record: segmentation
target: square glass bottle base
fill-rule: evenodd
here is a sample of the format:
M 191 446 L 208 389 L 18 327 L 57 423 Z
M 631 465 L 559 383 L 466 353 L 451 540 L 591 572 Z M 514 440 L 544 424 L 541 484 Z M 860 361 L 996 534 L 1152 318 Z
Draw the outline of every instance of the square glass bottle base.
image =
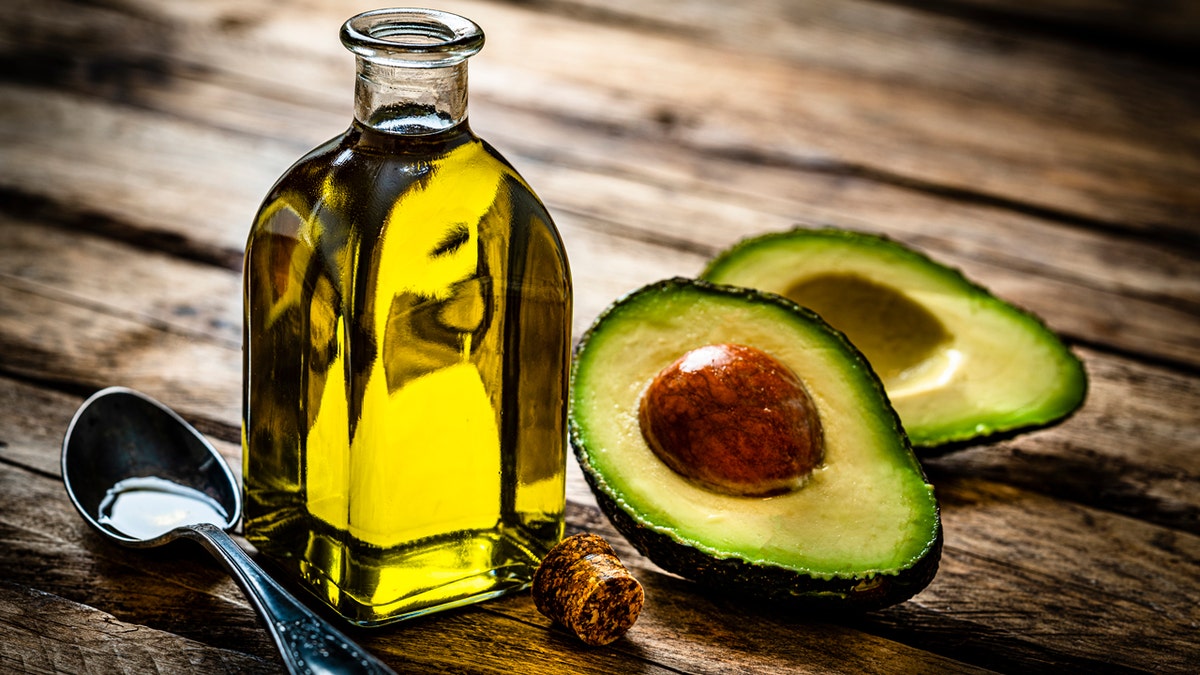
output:
M 361 626 L 377 626 L 478 602 L 528 588 L 541 558 L 514 539 L 497 530 L 455 532 L 389 549 L 365 547 L 359 542 L 353 552 L 333 533 L 309 532 L 303 547 L 304 555 L 295 555 L 295 547 L 289 551 L 276 550 L 271 541 L 250 541 L 286 572 L 300 579 L 305 587 L 347 620 Z

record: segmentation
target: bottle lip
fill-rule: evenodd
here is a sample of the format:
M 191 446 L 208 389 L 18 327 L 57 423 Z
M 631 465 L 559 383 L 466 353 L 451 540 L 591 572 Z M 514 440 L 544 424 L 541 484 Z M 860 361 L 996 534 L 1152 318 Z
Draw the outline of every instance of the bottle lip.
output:
M 369 11 L 354 16 L 343 24 L 340 35 L 343 45 L 359 57 L 385 65 L 414 68 L 435 68 L 453 65 L 466 59 L 479 51 L 484 44 L 484 33 L 476 23 L 464 17 L 445 11 L 419 8 L 389 8 Z

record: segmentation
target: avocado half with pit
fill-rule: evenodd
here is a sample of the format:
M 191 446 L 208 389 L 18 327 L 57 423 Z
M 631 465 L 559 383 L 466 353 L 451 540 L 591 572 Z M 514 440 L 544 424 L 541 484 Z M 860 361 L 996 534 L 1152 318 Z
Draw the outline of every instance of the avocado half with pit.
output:
M 986 439 L 997 440 L 1060 422 L 1082 405 L 1088 384 L 1083 364 L 1039 318 L 1002 300 L 956 271 L 885 237 L 836 229 L 798 229 L 746 239 L 714 258 L 701 276 L 705 280 L 777 293 L 814 311 L 843 333 L 862 351 L 881 380 L 914 446 L 921 450 L 945 450 Z
M 572 447 L 598 502 L 610 521 L 635 547 L 662 568 L 720 591 L 788 603 L 868 610 L 903 601 L 924 588 L 936 573 L 943 538 L 937 499 L 872 368 L 846 338 L 813 313 L 777 295 L 683 279 L 651 284 L 616 301 L 597 319 L 578 344 L 572 370 L 569 428 Z

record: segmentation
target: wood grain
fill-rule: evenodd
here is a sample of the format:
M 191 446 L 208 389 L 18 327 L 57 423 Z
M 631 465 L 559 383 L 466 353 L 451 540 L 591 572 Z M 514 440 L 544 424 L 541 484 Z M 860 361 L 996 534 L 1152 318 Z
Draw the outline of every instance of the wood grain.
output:
M 922 220 L 891 226 L 894 219 L 881 212 L 877 223 L 839 216 L 825 217 L 801 210 L 799 198 L 775 204 L 707 184 L 694 184 L 684 193 L 673 184 L 650 184 L 619 169 L 584 170 L 527 160 L 522 167 L 529 180 L 549 183 L 543 193 L 560 225 L 578 283 L 577 334 L 617 295 L 665 276 L 698 274 L 709 257 L 740 238 L 805 222 L 881 231 L 919 246 L 940 261 L 956 266 L 1003 297 L 1044 316 L 1052 327 L 1086 344 L 1105 344 L 1171 361 L 1200 365 L 1200 346 L 1192 338 L 1200 328 L 1197 258 L 1157 244 L 1128 243 L 1118 257 L 1095 235 L 1085 237 L 1068 228 L 1033 239 L 1031 222 L 1013 232 L 1013 217 L 964 212 L 942 215 L 937 229 Z M 94 127 L 80 125 L 77 139 L 63 139 L 61 128 L 40 136 L 36 124 L 10 148 L 15 160 L 43 167 L 55 167 L 47 159 L 78 145 L 95 149 L 114 170 L 92 174 L 27 175 L 12 190 L 48 190 L 55 201 L 105 204 L 101 214 L 60 214 L 59 225 L 92 229 L 120 239 L 171 237 L 175 249 L 203 262 L 226 260 L 222 266 L 237 268 L 248 224 L 260 197 L 288 160 L 262 166 L 256 180 L 232 179 L 243 189 L 223 189 L 222 199 L 200 205 L 195 190 L 207 191 L 185 172 L 173 175 L 146 161 L 149 146 L 178 145 L 181 138 L 196 136 L 192 125 L 145 113 L 125 113 L 112 106 L 69 97 L 53 98 L 23 90 L 7 113 L 42 120 L 46 108 L 98 121 Z M 219 135 L 188 141 L 196 162 L 220 163 L 245 151 L 239 138 Z M 94 134 L 106 119 L 139 119 L 129 133 Z M 932 200 L 926 198 L 887 205 L 917 215 L 936 208 Z M 599 260 L 595 252 L 613 249 L 635 251 L 656 264 L 609 255 Z M 255 151 L 258 161 L 299 154 L 279 144 L 268 152 Z M 779 194 L 793 193 L 798 182 L 767 174 Z M 869 197 L 883 204 L 890 195 L 849 194 L 857 205 Z M 121 195 L 131 183 L 145 187 L 122 202 Z M 627 275 L 603 271 L 608 264 L 641 274 Z M 643 150 L 638 153 L 663 167 L 663 157 Z M 739 173 L 737 165 L 724 165 L 731 176 Z M 66 161 L 56 164 L 66 172 L 72 164 Z M 1012 236 L 1024 237 L 1014 250 Z
M 751 30 L 780 16 L 789 19 L 780 42 L 807 45 L 822 58 L 736 49 L 718 40 L 642 31 L 497 3 L 457 2 L 453 8 L 476 17 L 491 30 L 488 52 L 473 64 L 473 96 L 477 104 L 496 103 L 623 130 L 639 136 L 660 135 L 664 114 L 675 121 L 672 141 L 701 152 L 751 152 L 780 162 L 874 171 L 875 177 L 916 186 L 933 186 L 1125 226 L 1189 229 L 1198 208 L 1187 187 L 1200 171 L 1186 93 L 1197 84 L 1194 74 L 1140 62 L 1136 78 L 1117 56 L 1000 33 L 975 24 L 872 3 L 811 4 L 811 16 L 790 16 L 786 3 L 759 2 L 739 14 L 757 18 L 753 27 L 740 26 L 707 3 L 690 3 L 691 12 L 665 12 L 720 33 L 721 27 L 771 48 L 770 31 Z M 133 28 L 90 34 L 90 41 L 146 36 L 152 53 L 168 52 L 190 71 L 223 70 L 246 82 L 259 78 L 283 82 L 317 106 L 349 110 L 346 96 L 330 97 L 348 80 L 349 64 L 328 31 L 362 6 L 315 2 L 279 5 L 248 20 L 235 4 L 212 3 L 200 8 L 144 2 L 131 4 L 125 14 L 103 11 L 109 25 L 133 19 Z M 82 17 L 50 22 L 56 31 L 82 33 L 87 25 Z M 319 71 L 307 60 L 313 56 L 336 66 Z
M 48 594 L 5 581 L 0 581 L 0 623 L 6 638 L 0 644 L 0 668 L 7 672 L 49 673 L 54 672 L 92 673 L 137 672 L 277 673 L 280 666 L 275 662 L 253 657 L 240 652 L 206 646 L 167 632 L 150 629 L 142 625 L 123 622 L 104 612 Z
M 1182 560 L 1195 561 L 1194 538 L 1183 538 L 1183 544 L 1171 546 L 1177 552 L 1175 559 L 1161 560 L 1147 553 L 1157 549 L 1156 543 L 1180 536 L 1141 523 L 1131 528 L 1111 525 L 1114 517 L 1104 515 L 1103 511 L 1085 510 L 1084 522 L 1092 524 L 1083 540 L 1090 543 L 1095 536 L 1098 522 L 1106 523 L 1103 540 L 1113 546 L 1091 551 L 1093 558 L 1081 558 L 1078 551 L 1066 550 L 1067 556 L 1048 566 L 1044 559 L 1051 554 L 1062 555 L 1062 532 L 1056 530 L 1070 514 L 1077 513 L 1080 507 L 1018 491 L 1014 488 L 980 487 L 967 480 L 962 488 L 953 482 L 962 478 L 952 472 L 943 470 L 938 481 L 948 532 L 954 532 L 956 512 L 950 504 L 963 507 L 962 516 L 966 520 L 957 526 L 963 532 L 987 532 L 1000 541 L 990 538 L 974 541 L 959 552 L 969 560 L 1003 561 L 1002 569 L 980 573 L 975 563 L 964 565 L 961 574 L 967 578 L 951 585 L 943 592 L 948 599 L 943 622 L 958 624 L 966 598 L 1003 614 L 1002 607 L 1014 607 L 1007 614 L 1010 620 L 1006 624 L 994 618 L 988 621 L 991 630 L 1001 636 L 1017 633 L 1036 622 L 1042 611 L 1051 611 L 1052 607 L 1034 610 L 1046 603 L 1061 605 L 1064 601 L 1061 587 L 1065 578 L 1083 576 L 1072 583 L 1079 588 L 1088 588 L 1112 579 L 1098 581 L 1094 575 L 1106 559 L 1126 560 L 1130 551 L 1139 550 L 1132 559 L 1139 562 L 1136 575 L 1127 569 L 1124 574 L 1135 579 L 1134 585 L 1157 586 L 1159 590 L 1150 594 L 1155 610 L 1141 605 L 1131 605 L 1125 609 L 1125 617 L 1116 619 L 1115 626 L 1138 625 L 1155 626 L 1152 634 L 1130 644 L 1142 649 L 1125 649 L 1133 657 L 1144 658 L 1161 649 L 1162 644 L 1151 639 L 1168 640 L 1180 638 L 1181 633 L 1164 630 L 1172 616 L 1184 628 L 1196 617 L 1193 606 L 1179 604 L 1179 598 L 1191 598 L 1187 593 L 1180 594 L 1179 590 L 1195 583 L 1185 578 L 1163 577 L 1162 570 L 1177 567 Z M 1173 504 L 1184 503 L 1183 509 L 1194 515 L 1197 508 L 1193 496 L 1185 487 L 1195 480 L 1179 474 L 1179 467 L 1188 465 L 1187 450 L 1171 443 L 1156 443 L 1153 447 L 1178 451 L 1174 459 L 1170 454 L 1130 457 L 1118 461 L 1128 464 L 1138 463 L 1151 468 L 1142 471 L 1147 484 L 1141 486 L 1145 494 L 1169 493 Z M 1177 432 L 1177 422 L 1169 417 L 1155 427 L 1150 419 L 1135 414 L 1127 423 L 1127 436 L 1124 443 L 1116 442 L 1110 451 L 1133 448 L 1135 438 L 1145 438 L 1148 430 L 1168 438 Z M 1087 649 L 1076 653 L 1077 633 L 1092 635 L 1093 647 L 1112 641 L 1116 635 L 1104 632 L 1110 625 L 1089 625 L 1088 629 L 1077 625 L 1071 641 L 1051 642 L 1060 658 L 1072 657 L 1086 661 Z M 70 312 L 58 323 L 118 327 L 120 323 L 72 317 L 87 315 L 82 307 L 60 303 L 65 306 L 53 311 Z M 83 343 L 102 344 L 112 339 L 99 334 L 74 331 L 69 334 L 80 342 L 76 346 L 59 345 L 54 350 L 63 353 L 84 352 Z M 1035 514 L 1041 516 L 1043 532 L 1034 534 L 1034 541 L 1045 542 L 1046 551 L 1030 550 L 1028 544 L 1031 532 L 1022 528 L 1004 530 L 1008 523 L 1021 522 L 1031 526 Z M 188 385 L 192 369 L 186 362 L 178 362 L 177 380 L 168 391 L 188 391 L 193 395 L 200 391 L 194 384 Z M 1039 504 L 1037 508 L 989 514 L 982 507 L 986 504 L 995 505 L 1011 499 Z M 1138 378 L 1130 376 L 1126 382 L 1101 383 L 1097 405 L 1116 405 L 1108 400 Z M 134 367 L 115 361 L 111 366 L 111 376 L 121 381 L 137 382 L 138 370 Z M 1073 607 L 1081 612 L 1093 612 L 1111 601 L 1092 599 L 1089 593 L 1075 598 Z M 997 636 L 989 649 L 994 659 L 1014 648 L 1010 638 Z M 223 361 L 233 370 L 225 379 L 234 383 L 240 363 L 233 348 L 219 347 L 229 357 Z M 943 572 L 916 604 L 924 603 L 926 597 L 938 598 L 944 581 L 955 577 Z M 92 364 L 83 363 L 84 372 L 62 371 L 61 378 L 72 381 L 85 381 Z M 1125 531 L 1124 536 L 1142 540 L 1142 544 L 1136 549 L 1112 536 L 1112 527 Z M 1056 592 L 1037 592 L 1029 578 L 1039 578 L 1056 588 Z M 1056 489 L 1053 480 L 1045 480 L 1034 488 L 1061 496 L 1065 490 Z M 950 561 L 959 549 L 959 540 L 948 535 L 946 560 Z M 145 343 L 156 345 L 171 345 L 171 333 L 162 330 L 160 336 Z M 4 452 L 31 453 L 24 443 L 10 442 Z M 41 427 L 16 435 L 21 438 L 45 436 L 49 430 Z M 1062 457 L 1047 456 L 1040 459 L 1047 464 L 1072 461 L 1069 452 Z M 220 406 L 201 400 L 197 412 L 219 410 Z M 63 409 L 58 416 L 57 428 L 64 428 L 71 409 Z M 218 414 L 218 419 L 232 425 L 237 423 L 230 410 Z M 30 303 L 25 305 L 31 313 L 47 313 L 48 307 Z M 1110 484 L 1116 484 L 1121 475 L 1107 475 L 1102 478 Z M 1064 526 L 1067 533 L 1075 531 L 1080 517 L 1072 517 L 1077 523 Z M 19 410 L 26 397 L 18 396 L 13 406 Z M 156 379 L 169 372 L 158 366 L 155 370 Z M 175 264 L 199 267 L 201 271 L 208 272 L 211 268 L 181 262 Z M 171 273 L 172 278 L 187 279 L 186 272 Z M 1100 508 L 1114 508 L 1112 504 L 1101 502 L 1094 505 Z M 1147 408 L 1159 410 L 1154 401 L 1145 401 Z M 1102 408 L 1095 414 L 1108 417 L 1110 412 Z M 1188 552 L 1188 546 L 1193 549 L 1181 560 L 1178 551 Z M 1049 639 L 1043 636 L 1038 645 L 1043 648 Z M 1179 663 L 1161 662 L 1164 667 L 1179 666 Z M 220 361 L 212 360 L 208 367 L 213 370 Z M 12 335 L 15 331 L 6 328 L 0 334 Z M 19 345 L 6 345 L 12 354 Z M 642 569 L 653 569 L 649 563 L 642 562 Z M 925 617 L 924 624 L 939 623 Z M 1021 601 L 1015 608 L 1012 603 L 1013 597 Z M 35 418 L 31 412 L 18 418 Z M 29 499 L 30 503 L 45 502 L 41 499 Z M 1170 614 L 1162 616 L 1163 608 L 1170 609 Z M 237 397 L 236 390 L 224 398 Z M 948 493 L 943 485 L 954 485 Z M 1050 515 L 1042 514 L 1041 509 L 1049 509 Z M 106 577 L 114 576 L 113 572 L 105 570 Z M 189 406 L 189 401 L 180 401 L 181 406 Z M 953 460 L 943 460 L 950 466 L 954 466 Z M 1172 393 L 1178 402 L 1179 390 Z M 983 648 L 977 644 L 974 648 L 977 653 Z M 1112 368 L 1113 373 L 1121 372 L 1121 368 Z M 133 363 L 139 360 L 131 358 L 125 363 Z M 1139 612 L 1154 613 L 1139 617 Z M 154 387 L 159 380 L 147 383 Z M 43 420 L 48 411 L 41 411 Z M 71 513 L 62 517 L 68 521 Z M 1105 391 L 1111 386 L 1113 394 Z
M 0 228 L 12 243 L 13 277 L 0 276 L 0 286 L 12 289 L 0 302 L 11 302 L 0 318 L 0 345 L 18 359 L 8 368 L 98 388 L 116 383 L 135 386 L 190 415 L 236 430 L 240 419 L 240 294 L 237 274 L 211 266 L 146 252 L 86 234 L 46 233 L 0 219 Z M 1196 381 L 1164 369 L 1089 350 L 1083 353 L 1091 379 L 1089 399 L 1082 412 L 1061 426 L 1000 447 L 980 448 L 935 462 L 932 467 L 969 468 L 1024 487 L 1142 516 L 1200 534 L 1200 501 L 1190 486 L 1198 478 L 1195 457 L 1200 447 L 1192 431 L 1200 396 Z M 591 290 L 580 293 L 576 329 L 624 289 L 589 271 L 606 270 L 624 283 L 643 278 L 649 283 L 648 270 L 663 270 L 664 262 L 653 263 L 660 247 L 610 243 L 588 230 L 595 238 L 584 249 L 583 266 L 576 257 L 576 283 Z M 62 331 L 23 331 L 38 316 L 54 316 Z M 51 262 L 41 273 L 22 271 L 16 260 Z M 114 307 L 112 298 L 128 298 L 126 307 Z M 155 275 L 175 281 L 171 284 L 151 283 Z M 119 276 L 107 273 L 114 265 L 127 271 Z M 221 437 L 234 442 L 236 435 L 226 431 Z M 622 260 L 627 267 L 616 267 L 612 260 Z M 1034 291 L 1052 285 L 1044 281 Z M 1099 493 L 1091 486 L 1107 486 Z
M 1113 335 L 1123 349 L 1196 364 L 1197 262 L 1193 250 L 1130 239 L 1122 256 L 1114 257 L 1103 235 L 1073 226 L 1047 227 L 1046 214 L 1013 212 L 1012 205 L 958 200 L 854 172 L 828 172 L 776 162 L 749 148 L 737 153 L 698 151 L 673 137 L 607 127 L 588 135 L 570 118 L 529 106 L 491 108 L 490 97 L 484 95 L 477 126 L 517 160 L 563 222 L 570 251 L 583 248 L 571 239 L 574 226 L 656 241 L 709 255 L 741 237 L 802 222 L 839 224 L 901 235 L 1042 315 L 1074 338 L 1094 345 Z M 346 125 L 346 60 L 334 46 L 315 41 L 291 46 L 290 67 L 307 67 L 305 80 L 329 86 L 317 101 L 286 87 L 251 86 L 245 64 L 264 59 L 243 29 L 223 32 L 218 55 L 209 41 L 171 53 L 185 63 L 130 58 L 111 67 L 123 91 L 112 106 L 20 89 L 9 90 L 11 129 L 21 129 L 9 150 L 22 165 L 58 167 L 54 173 L 23 172 L 9 188 L 62 203 L 105 203 L 104 213 L 57 212 L 60 221 L 102 228 L 128 239 L 182 238 L 181 250 L 235 267 L 249 218 L 266 187 L 298 153 Z M 49 74 L 75 90 L 110 100 L 108 84 L 79 77 L 77 69 L 63 67 Z M 80 148 L 94 150 L 114 171 L 76 176 L 69 160 Z M 1059 299 L 1028 290 L 1018 282 L 1030 273 L 1053 277 Z M 113 46 L 98 38 L 77 52 L 75 59 L 110 59 Z M 241 160 L 214 177 L 189 168 L 235 157 Z M 200 204 L 195 195 L 221 190 L 222 200 Z M 210 183 L 225 179 L 246 189 L 231 193 Z M 674 268 L 694 275 L 699 264 L 682 261 Z M 1093 287 L 1114 293 L 1097 301 L 1087 297 Z M 96 21 L 112 25 L 119 19 L 106 9 Z M 224 68 L 210 67 L 203 59 L 209 56 L 230 63 Z M 188 17 L 191 21 L 221 24 L 220 16 Z M 288 139 L 284 144 L 263 137 L 265 128 Z M 52 25 L 70 37 L 83 27 Z M 1056 82 L 1072 81 L 1064 74 L 1046 78 Z M 717 16 L 704 26 L 726 26 Z M 245 52 L 234 63 L 227 52 Z M 63 158 L 47 163 L 46 153 Z M 168 162 L 160 149 L 172 148 Z
M 354 636 L 402 672 L 657 673 L 900 672 L 1191 672 L 1200 661 L 1200 491 L 1200 228 L 1200 74 L 1185 65 L 1200 32 L 1189 4 L 1059 0 L 1029 6 L 997 0 L 846 0 L 717 2 L 713 0 L 463 0 L 441 5 L 482 22 L 489 42 L 471 64 L 472 126 L 510 159 L 546 201 L 568 245 L 576 286 L 575 336 L 618 295 L 664 277 L 697 275 L 711 255 L 742 238 L 788 227 L 832 225 L 883 233 L 925 252 L 1045 319 L 1083 357 L 1091 382 L 1086 407 L 1060 426 L 924 461 L 942 504 L 947 540 L 939 574 L 925 591 L 899 606 L 860 616 L 808 616 L 712 594 L 662 571 L 630 547 L 601 515 L 574 462 L 568 465 L 568 529 L 606 536 L 647 589 L 647 606 L 632 632 L 606 649 L 585 649 L 540 615 L 524 593 Z M 65 498 L 58 462 L 62 433 L 83 396 L 109 383 L 136 386 L 182 412 L 240 469 L 241 337 L 240 267 L 249 221 L 269 186 L 301 153 L 347 127 L 354 63 L 336 39 L 337 25 L 368 2 L 213 0 L 203 2 L 14 0 L 0 32 L 0 670 L 22 672 L 277 672 L 274 650 L 236 586 L 192 544 L 145 552 L 120 549 L 89 530 Z
M 895 638 L 914 629 L 897 627 L 911 623 L 933 633 L 964 622 L 975 624 L 974 659 L 995 659 L 1031 640 L 1037 650 L 1052 647 L 1062 664 L 1081 666 L 1102 645 L 1117 641 L 1127 655 L 1112 662 L 1135 666 L 1141 661 L 1167 670 L 1179 668 L 1197 654 L 1163 652 L 1163 643 L 1188 634 L 1198 617 L 1194 600 L 1199 582 L 1185 571 L 1200 560 L 1200 537 L 1176 534 L 1087 508 L 1064 506 L 1054 500 L 995 484 L 966 479 L 938 483 L 947 530 L 947 550 L 939 577 L 917 599 L 876 619 L 858 619 L 857 626 Z M 155 553 L 123 551 L 89 531 L 69 505 L 58 481 L 50 477 L 32 480 L 0 462 L 1 487 L 23 507 L 5 515 L 0 534 L 10 545 L 0 559 L 4 579 L 25 583 L 49 579 L 67 598 L 103 609 L 121 618 L 216 644 L 234 644 L 262 655 L 270 655 L 252 614 L 231 582 L 194 547 L 180 545 Z M 722 646 L 710 673 L 734 662 L 755 672 L 815 661 L 822 654 L 828 663 L 853 664 L 850 652 L 866 648 L 850 629 L 706 594 L 660 571 L 620 542 L 592 505 L 579 505 L 591 527 L 615 541 L 622 556 L 646 587 L 650 603 L 635 630 L 624 640 L 663 656 L 672 652 L 668 644 L 692 656 L 716 643 Z M 516 621 L 501 633 L 526 637 L 490 647 L 508 652 L 499 662 L 508 664 L 522 641 L 537 643 L 550 638 L 560 649 L 573 646 L 565 633 L 546 636 L 547 623 L 525 595 L 454 614 L 452 620 L 426 619 L 414 629 L 359 635 L 368 644 L 409 659 L 413 653 L 430 654 L 429 667 L 450 658 L 445 648 L 431 652 L 431 631 L 458 644 L 487 639 L 481 622 Z M 1092 614 L 1104 607 L 1105 622 L 1076 622 L 1074 612 L 1063 615 L 1055 634 L 1024 635 L 1043 622 L 1041 611 L 1069 606 Z M 767 649 L 782 624 L 814 633 L 820 648 L 808 643 Z M 174 609 L 184 605 L 203 612 L 209 619 L 200 632 Z M 878 644 L 893 662 L 905 651 L 889 641 Z M 18 522 L 39 522 L 38 532 L 12 529 Z M 5 427 L 4 438 L 38 436 L 36 430 L 15 434 Z M 1123 602 L 1129 588 L 1136 588 L 1142 602 Z M 69 417 L 70 401 L 61 401 L 55 416 Z M 594 664 L 597 672 L 611 672 L 616 662 Z M 572 672 L 589 672 L 582 662 L 571 662 Z M 39 565 L 20 564 L 37 554 Z M 925 644 L 934 653 L 948 646 Z M 34 419 L 32 410 L 17 419 Z M 421 668 L 422 661 L 401 663 Z
M 872 670 L 871 664 L 884 659 L 891 665 L 874 672 L 905 672 L 918 667 L 944 673 L 970 669 L 965 665 L 937 658 L 886 639 L 864 639 L 855 631 L 833 625 L 811 625 L 820 645 L 797 643 L 765 649 L 778 638 L 777 627 L 754 617 L 754 612 L 715 612 L 704 603 L 681 616 L 681 607 L 668 603 L 647 610 L 636 628 L 611 650 L 591 650 L 583 647 L 536 612 L 531 599 L 526 594 L 409 623 L 393 629 L 353 634 L 396 668 L 406 671 L 433 672 L 463 668 L 472 672 L 510 672 L 514 663 L 537 663 L 536 672 L 615 673 L 641 661 L 644 672 L 672 672 L 675 659 L 682 667 L 700 656 L 710 672 L 721 672 L 733 663 L 749 672 L 769 673 L 778 668 L 811 667 L 818 671 L 834 665 Z M 131 551 L 118 547 L 90 531 L 70 505 L 58 479 L 30 476 L 7 462 L 8 448 L 0 448 L 0 488 L 15 504 L 0 519 L 0 539 L 7 544 L 0 553 L 0 575 L 11 583 L 52 585 L 69 600 L 101 609 L 117 619 L 270 659 L 272 650 L 250 609 L 230 579 L 195 546 L 180 543 L 158 551 Z M 681 582 L 657 571 L 644 560 L 636 564 L 649 593 L 679 595 Z M 10 430 L 7 424 L 0 429 L 3 438 L 36 436 L 37 432 Z M 48 411 L 58 418 L 69 417 L 71 407 Z M 194 624 L 189 614 L 204 615 L 204 626 Z M 23 411 L 15 419 L 32 420 L 33 411 Z M 594 506 L 581 507 L 593 511 L 591 518 L 601 520 Z M 21 523 L 37 523 L 36 531 Z

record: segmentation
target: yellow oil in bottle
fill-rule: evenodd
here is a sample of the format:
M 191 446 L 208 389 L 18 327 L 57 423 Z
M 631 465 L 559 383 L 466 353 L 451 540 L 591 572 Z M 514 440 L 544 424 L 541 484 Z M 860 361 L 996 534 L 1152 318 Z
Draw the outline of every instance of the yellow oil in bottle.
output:
M 264 202 L 249 237 L 245 267 L 245 375 L 244 428 L 245 531 L 250 542 L 356 624 L 376 625 L 526 588 L 541 557 L 563 535 L 566 379 L 569 355 L 571 291 L 566 259 L 556 231 L 539 200 L 509 165 L 462 122 L 447 130 L 421 135 L 387 133 L 356 122 L 346 133 L 308 154 L 281 178 Z

